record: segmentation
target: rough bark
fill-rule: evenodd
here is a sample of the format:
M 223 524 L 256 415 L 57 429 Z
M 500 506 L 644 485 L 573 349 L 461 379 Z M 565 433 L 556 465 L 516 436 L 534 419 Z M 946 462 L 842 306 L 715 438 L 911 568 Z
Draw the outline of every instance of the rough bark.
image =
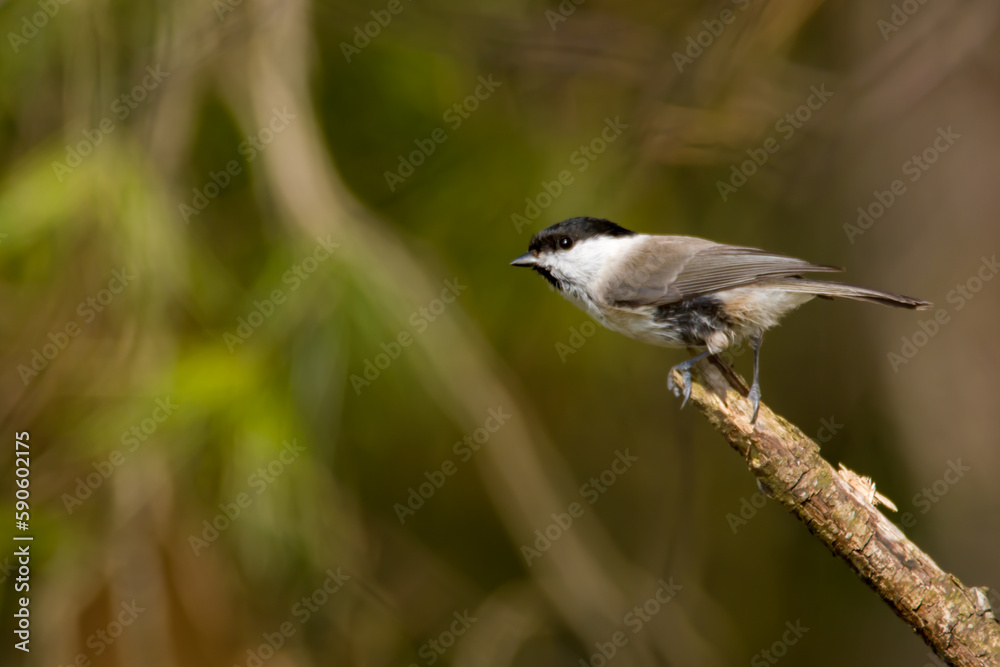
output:
M 693 369 L 694 383 L 690 399 L 743 457 L 765 491 L 801 521 L 829 550 L 839 557 L 905 621 L 916 631 L 941 659 L 954 666 L 983 667 L 1000 665 L 1000 624 L 992 611 L 987 588 L 966 587 L 954 576 L 946 572 L 912 542 L 870 502 L 872 494 L 849 481 L 850 475 L 841 476 L 821 455 L 819 445 L 797 428 L 762 404 L 756 425 L 749 424 L 751 410 L 742 381 L 719 359 L 703 361 Z

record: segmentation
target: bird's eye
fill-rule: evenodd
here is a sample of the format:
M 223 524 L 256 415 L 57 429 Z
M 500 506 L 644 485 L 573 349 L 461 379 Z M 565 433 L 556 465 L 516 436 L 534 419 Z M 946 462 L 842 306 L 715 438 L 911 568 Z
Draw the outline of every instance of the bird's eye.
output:
M 573 240 L 569 237 L 563 237 L 559 238 L 558 244 L 561 249 L 565 250 L 570 249 L 573 245 Z

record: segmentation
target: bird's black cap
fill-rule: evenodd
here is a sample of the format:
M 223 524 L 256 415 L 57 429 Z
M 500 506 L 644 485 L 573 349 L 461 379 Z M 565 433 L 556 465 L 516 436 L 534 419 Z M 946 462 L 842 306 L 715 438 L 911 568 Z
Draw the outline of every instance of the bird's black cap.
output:
M 626 229 L 608 220 L 590 217 L 577 217 L 564 220 L 548 227 L 534 235 L 529 245 L 529 251 L 556 250 L 559 239 L 567 236 L 575 243 L 579 241 L 598 236 L 605 236 L 614 237 L 635 235 L 635 232 Z

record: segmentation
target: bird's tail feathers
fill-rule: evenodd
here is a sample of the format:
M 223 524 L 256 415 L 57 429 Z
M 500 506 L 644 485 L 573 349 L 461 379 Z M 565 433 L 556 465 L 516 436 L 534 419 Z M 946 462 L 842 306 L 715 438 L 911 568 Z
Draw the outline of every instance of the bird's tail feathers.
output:
M 919 310 L 929 309 L 934 304 L 930 302 L 890 292 L 841 283 L 795 278 L 788 278 L 773 282 L 784 290 L 795 292 L 808 293 L 823 297 L 837 297 L 882 304 L 883 305 Z

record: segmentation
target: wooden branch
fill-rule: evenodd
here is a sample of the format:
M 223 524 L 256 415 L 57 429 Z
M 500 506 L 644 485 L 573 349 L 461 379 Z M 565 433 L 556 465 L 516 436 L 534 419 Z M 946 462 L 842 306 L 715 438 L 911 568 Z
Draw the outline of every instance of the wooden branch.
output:
M 867 493 L 856 477 L 854 486 L 848 481 L 852 475 L 841 476 L 821 455 L 819 445 L 762 403 L 756 425 L 749 424 L 751 409 L 742 380 L 718 358 L 709 358 L 694 367 L 691 400 L 744 458 L 765 492 L 796 516 L 829 550 L 842 559 L 950 666 L 981 667 L 1000 665 L 1000 625 L 991 608 L 987 589 L 964 586 L 956 577 L 944 571 L 871 504 L 872 493 Z

